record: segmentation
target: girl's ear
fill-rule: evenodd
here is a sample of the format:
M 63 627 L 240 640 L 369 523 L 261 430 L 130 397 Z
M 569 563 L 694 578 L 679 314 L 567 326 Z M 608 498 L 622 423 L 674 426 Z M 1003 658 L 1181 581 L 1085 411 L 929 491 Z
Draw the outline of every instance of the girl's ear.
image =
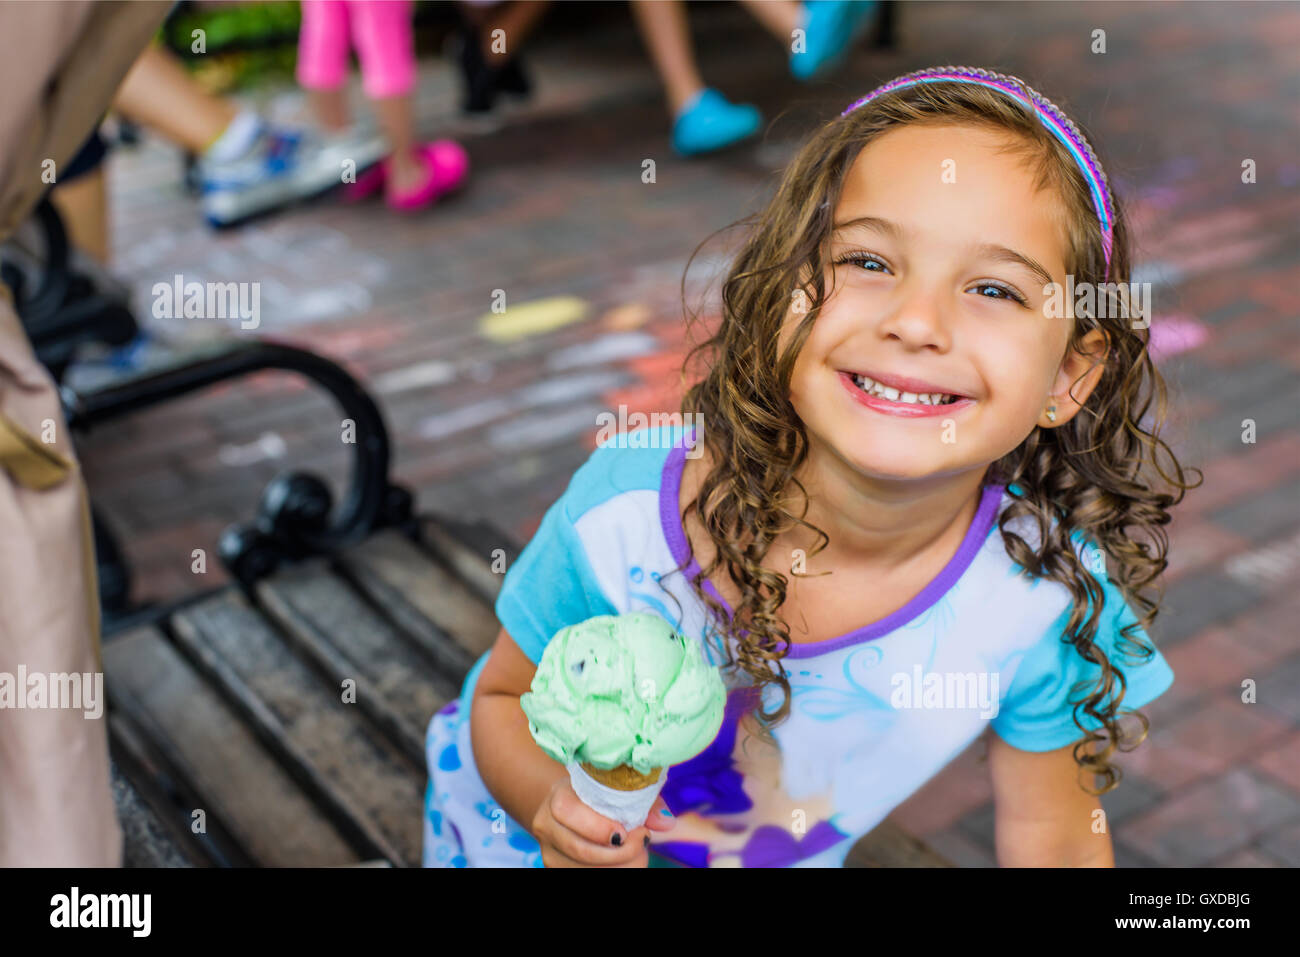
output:
M 1053 385 L 1052 392 L 1045 400 L 1043 409 L 1037 424 L 1044 428 L 1055 428 L 1066 424 L 1077 414 L 1099 382 L 1104 371 L 1109 348 L 1109 339 L 1103 330 L 1095 329 L 1087 333 L 1076 348 L 1068 348 Z

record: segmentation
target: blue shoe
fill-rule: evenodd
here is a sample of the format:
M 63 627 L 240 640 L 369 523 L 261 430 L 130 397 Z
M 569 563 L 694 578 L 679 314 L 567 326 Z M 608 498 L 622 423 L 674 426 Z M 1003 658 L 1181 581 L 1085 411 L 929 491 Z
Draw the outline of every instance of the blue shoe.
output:
M 838 67 L 869 26 L 880 8 L 879 0 L 819 0 L 804 4 L 805 51 L 790 55 L 790 70 L 795 78 L 805 81 L 817 79 L 826 75 Z
M 762 118 L 757 108 L 747 104 L 732 104 L 717 90 L 707 87 L 681 109 L 674 122 L 672 137 L 672 147 L 680 156 L 692 156 L 712 152 L 739 142 L 757 133 L 761 126 Z

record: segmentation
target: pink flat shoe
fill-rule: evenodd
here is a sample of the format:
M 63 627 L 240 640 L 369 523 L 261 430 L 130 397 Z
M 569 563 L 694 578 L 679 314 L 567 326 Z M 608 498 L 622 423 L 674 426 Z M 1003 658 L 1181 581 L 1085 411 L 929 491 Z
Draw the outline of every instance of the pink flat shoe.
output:
M 438 199 L 462 186 L 467 178 L 469 163 L 465 150 L 457 143 L 451 140 L 441 140 L 422 145 L 420 151 L 428 174 L 424 182 L 412 190 L 400 195 L 388 190 L 385 202 L 392 210 L 406 212 L 413 211 L 427 207 Z

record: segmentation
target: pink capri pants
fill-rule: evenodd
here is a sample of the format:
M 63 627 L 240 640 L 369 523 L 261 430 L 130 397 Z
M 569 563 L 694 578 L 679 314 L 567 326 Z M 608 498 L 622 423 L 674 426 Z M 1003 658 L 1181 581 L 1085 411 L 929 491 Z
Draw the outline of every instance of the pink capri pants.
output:
M 417 82 L 411 20 L 412 0 L 303 0 L 296 77 L 302 87 L 315 90 L 333 90 L 342 86 L 347 76 L 349 41 L 355 47 L 361 66 L 364 93 L 371 99 L 386 99 L 409 94 Z

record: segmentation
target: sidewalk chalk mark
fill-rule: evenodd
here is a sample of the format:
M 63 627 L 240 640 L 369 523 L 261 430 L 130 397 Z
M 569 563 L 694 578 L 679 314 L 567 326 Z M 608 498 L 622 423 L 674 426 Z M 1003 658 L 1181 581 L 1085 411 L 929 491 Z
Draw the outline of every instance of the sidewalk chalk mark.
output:
M 371 381 L 371 386 L 375 391 L 387 394 L 447 384 L 456 378 L 456 368 L 453 363 L 442 360 L 430 360 L 409 366 L 388 371 L 374 377 Z
M 484 337 L 497 342 L 509 342 L 548 332 L 582 320 L 587 314 L 589 307 L 587 302 L 577 297 L 561 296 L 533 301 L 510 307 L 501 313 L 487 313 L 478 320 L 479 331 Z
M 425 418 L 416 427 L 416 433 L 424 439 L 444 439 L 461 432 L 483 427 L 511 417 L 518 417 L 546 407 L 552 407 L 541 414 L 552 417 L 565 414 L 566 408 L 618 388 L 627 381 L 626 373 L 614 370 L 601 370 L 590 372 L 554 375 L 507 394 L 457 407 L 446 412 Z M 584 412 L 593 435 L 598 423 L 594 412 Z
M 1149 351 L 1154 361 L 1158 361 L 1182 352 L 1189 351 L 1203 345 L 1209 338 L 1208 326 L 1192 316 L 1179 313 L 1155 318 L 1151 321 Z
M 602 316 L 601 323 L 607 329 L 613 331 L 626 331 L 638 328 L 646 323 L 651 317 L 651 310 L 644 304 L 636 302 L 619 305 L 610 309 Z
M 1224 569 L 1228 575 L 1240 583 L 1252 587 L 1263 587 L 1281 583 L 1292 578 L 1296 567 L 1300 562 L 1300 534 L 1294 534 L 1289 538 L 1274 542 L 1261 548 L 1232 557 L 1225 562 Z
M 222 445 L 218 451 L 218 458 L 221 463 L 229 467 L 243 467 L 263 460 L 283 458 L 287 451 L 287 446 L 282 437 L 276 432 L 264 432 L 258 439 L 244 445 L 228 444 Z
M 549 369 L 561 370 L 577 366 L 586 366 L 634 358 L 651 353 L 660 348 L 660 342 L 655 336 L 642 332 L 624 332 L 603 335 L 591 341 L 583 342 L 558 350 L 547 357 L 546 364 Z

